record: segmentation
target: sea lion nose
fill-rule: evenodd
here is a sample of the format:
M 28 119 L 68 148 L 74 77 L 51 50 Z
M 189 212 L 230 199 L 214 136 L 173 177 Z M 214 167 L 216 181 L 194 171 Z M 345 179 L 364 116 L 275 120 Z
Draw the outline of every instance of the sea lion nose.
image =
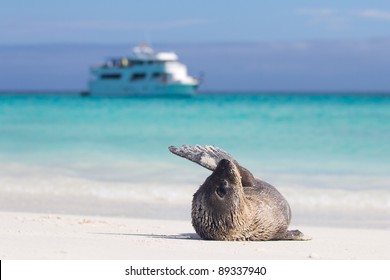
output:
M 229 160 L 227 159 L 222 159 L 218 164 L 217 168 L 228 169 L 232 169 L 234 164 Z

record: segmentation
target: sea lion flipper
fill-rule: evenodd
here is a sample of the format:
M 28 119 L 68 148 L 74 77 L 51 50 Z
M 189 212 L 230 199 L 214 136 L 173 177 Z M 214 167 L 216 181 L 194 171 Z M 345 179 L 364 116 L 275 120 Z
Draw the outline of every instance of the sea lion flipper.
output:
M 290 240 L 303 241 L 307 241 L 312 239 L 311 237 L 304 235 L 301 231 L 297 230 L 287 230 L 284 235 L 279 239 L 284 240 Z
M 229 154 L 223 150 L 217 147 L 209 145 L 203 146 L 197 145 L 193 146 L 183 145 L 180 147 L 170 146 L 168 149 L 174 154 L 192 161 L 212 171 L 215 170 L 220 160 L 227 159 L 235 163 L 237 163 L 233 157 Z

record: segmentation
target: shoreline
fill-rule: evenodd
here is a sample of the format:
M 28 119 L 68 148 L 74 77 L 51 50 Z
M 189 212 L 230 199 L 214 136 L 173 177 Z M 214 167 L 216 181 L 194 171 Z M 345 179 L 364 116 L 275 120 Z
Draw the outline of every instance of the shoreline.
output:
M 192 227 L 190 221 L 100 216 L 93 216 L 0 211 L 0 215 L 3 225 L 0 229 L 0 258 L 9 260 L 24 259 L 74 259 L 78 260 L 91 259 L 151 259 L 155 260 L 180 259 L 269 259 L 276 260 L 295 259 L 299 260 L 312 259 L 341 260 L 366 259 L 390 259 L 390 237 L 389 230 L 381 229 L 363 229 L 320 227 L 314 226 L 290 226 L 291 229 L 297 228 L 314 239 L 307 241 L 276 241 L 256 242 L 250 241 L 240 242 L 206 241 L 200 239 Z
M 210 174 L 206 169 L 193 169 L 191 165 L 182 167 L 183 173 L 175 173 L 175 166 L 156 164 L 152 165 L 144 163 L 133 164 L 132 162 L 121 161 L 108 165 L 71 165 L 47 165 L 16 163 L 0 164 L 0 211 L 8 211 L 32 213 L 50 213 L 77 215 L 119 217 L 150 219 L 158 219 L 190 221 L 192 197 L 200 182 Z M 305 178 L 302 174 L 264 173 L 265 181 L 272 182 L 287 200 L 292 210 L 292 222 L 298 225 L 373 229 L 390 229 L 389 208 L 390 191 L 385 188 L 388 184 L 389 177 L 361 176 L 321 176 Z M 355 189 L 351 187 L 360 184 L 367 185 L 373 188 Z
M 188 195 L 185 201 L 179 202 L 175 200 L 171 200 L 151 201 L 135 199 L 111 199 L 82 195 L 61 195 L 50 193 L 45 194 L 41 193 L 37 194 L 15 193 L 10 194 L 5 192 L 0 192 L 0 212 L 31 213 L 38 213 L 44 215 L 67 215 L 115 218 L 155 220 L 168 220 L 186 222 L 191 222 L 191 202 L 192 194 Z M 290 203 L 292 210 L 292 219 L 291 223 L 298 226 L 354 229 L 381 230 L 388 230 L 390 234 L 390 221 L 387 217 L 386 212 L 370 211 L 368 210 L 355 212 L 339 208 L 332 209 L 327 207 L 304 207 Z

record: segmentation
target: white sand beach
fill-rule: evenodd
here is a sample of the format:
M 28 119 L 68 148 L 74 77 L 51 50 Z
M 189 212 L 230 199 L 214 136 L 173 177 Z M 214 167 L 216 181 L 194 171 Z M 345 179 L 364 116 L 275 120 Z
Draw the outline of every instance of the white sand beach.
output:
M 364 260 L 381 259 L 390 260 L 390 235 L 387 203 L 388 199 L 388 192 L 370 192 L 326 190 L 306 190 L 295 187 L 282 189 L 290 203 L 293 214 L 291 229 L 298 229 L 313 239 L 309 241 L 226 242 L 201 240 L 196 234 L 191 224 L 190 212 L 192 195 L 196 188 L 195 184 L 158 185 L 147 181 L 137 185 L 109 180 L 89 180 L 75 176 L 66 176 L 59 172 L 55 173 L 51 170 L 4 165 L 0 174 L 0 219 L 2 223 L 0 229 L 0 259 L 6 260 L 23 259 L 63 260 L 68 259 L 84 260 L 93 259 L 97 260 L 138 259 L 158 260 L 243 259 L 283 260 L 296 259 L 300 260 L 313 259 L 335 260 L 354 259 Z
M 8 212 L 2 211 L 0 215 L 1 224 L 0 231 L 0 258 L 9 260 L 16 259 L 127 259 L 266 259 L 302 259 L 333 259 L 337 260 L 350 259 L 390 259 L 390 235 L 388 230 L 380 229 L 363 229 L 323 227 L 306 227 L 298 226 L 300 230 L 314 239 L 310 241 L 227 242 L 200 240 L 192 228 L 190 221 L 160 220 L 111 217 L 105 216 L 93 216 L 54 214 L 46 214 L 19 212 Z
M 390 235 L 388 213 L 386 206 L 387 196 L 371 192 L 369 198 L 383 204 L 385 208 L 371 212 L 376 209 L 366 204 L 353 203 L 361 200 L 362 194 L 355 192 L 337 192 L 330 190 L 312 193 L 296 188 L 294 193 L 289 189 L 282 190 L 291 201 L 293 216 L 291 229 L 298 229 L 313 239 L 309 241 L 228 242 L 210 241 L 201 240 L 196 234 L 191 224 L 190 212 L 192 195 L 195 189 L 192 185 L 167 186 L 143 183 L 138 186 L 114 182 L 85 180 L 78 177 L 64 177 L 54 176 L 49 172 L 38 172 L 23 168 L 16 174 L 3 167 L 0 192 L 0 258 L 5 260 L 24 259 L 74 259 L 78 260 L 141 259 L 155 260 L 174 259 L 215 259 L 264 259 L 277 260 L 296 259 L 300 260 L 311 259 L 337 260 L 352 259 L 368 260 L 375 259 L 390 259 Z M 336 202 L 330 205 L 317 203 L 312 205 L 308 202 L 329 202 L 330 198 Z M 352 201 L 348 206 L 344 205 L 346 197 Z M 305 199 L 301 204 L 298 196 L 304 194 Z M 322 200 L 314 200 L 317 196 Z

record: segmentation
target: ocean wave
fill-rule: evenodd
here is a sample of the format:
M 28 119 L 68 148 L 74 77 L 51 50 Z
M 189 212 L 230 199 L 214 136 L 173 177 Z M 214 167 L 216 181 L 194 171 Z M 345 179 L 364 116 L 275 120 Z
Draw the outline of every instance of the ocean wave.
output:
M 83 173 L 80 169 L 69 169 L 61 167 L 34 166 L 18 164 L 5 165 L 1 166 L 0 177 L 0 192 L 12 195 L 32 195 L 86 197 L 104 200 L 157 203 L 165 202 L 173 204 L 190 204 L 193 194 L 210 172 L 200 169 L 196 172 L 181 168 L 180 173 L 175 166 L 148 166 L 148 168 L 122 167 L 122 172 L 117 170 L 114 175 L 108 171 L 104 172 L 100 169 L 95 171 L 85 168 Z M 300 174 L 268 174 L 265 179 L 276 186 L 294 208 L 303 210 L 320 208 L 333 210 L 342 209 L 352 211 L 361 211 L 366 210 L 390 213 L 390 190 L 384 187 L 390 182 L 390 177 L 350 176 L 334 176 L 319 175 L 311 177 Z M 357 182 L 361 183 L 362 187 L 350 187 L 356 186 Z

